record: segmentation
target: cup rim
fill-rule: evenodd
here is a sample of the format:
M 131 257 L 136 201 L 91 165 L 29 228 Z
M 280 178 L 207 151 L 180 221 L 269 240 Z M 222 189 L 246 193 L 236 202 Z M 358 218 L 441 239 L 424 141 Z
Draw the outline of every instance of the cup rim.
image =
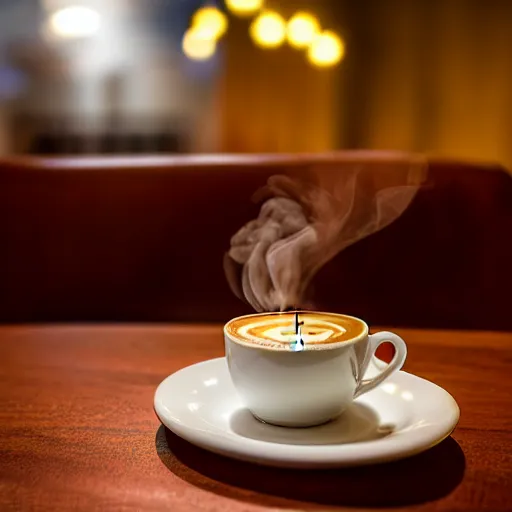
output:
M 316 348 L 312 345 L 305 345 L 305 349 L 297 353 L 314 352 L 324 352 L 342 347 L 354 345 L 366 338 L 369 334 L 369 327 L 365 321 L 357 317 L 341 313 L 307 310 L 294 310 L 288 311 L 265 312 L 248 314 L 235 317 L 226 322 L 223 328 L 224 336 L 234 343 L 247 348 L 277 353 L 295 353 L 295 352 L 276 347 L 268 346 L 261 346 L 250 343 L 240 339 L 235 339 L 227 330 L 228 325 L 238 320 L 246 318 L 257 317 L 272 315 L 278 316 L 297 312 L 306 313 L 310 313 L 322 315 L 329 315 L 343 317 L 359 321 L 363 324 L 364 330 L 361 334 L 349 340 L 329 344 L 320 348 Z

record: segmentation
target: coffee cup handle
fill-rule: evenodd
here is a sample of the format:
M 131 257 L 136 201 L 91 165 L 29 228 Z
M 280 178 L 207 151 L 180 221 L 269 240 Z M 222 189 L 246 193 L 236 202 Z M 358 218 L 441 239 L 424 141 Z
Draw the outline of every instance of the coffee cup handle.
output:
M 369 336 L 369 344 L 365 359 L 362 366 L 362 376 L 366 370 L 377 349 L 383 342 L 391 342 L 395 348 L 395 353 L 390 363 L 379 373 L 373 378 L 361 380 L 356 389 L 354 396 L 356 398 L 378 386 L 392 374 L 401 369 L 405 361 L 407 353 L 407 348 L 404 340 L 397 335 L 391 332 L 384 331 Z

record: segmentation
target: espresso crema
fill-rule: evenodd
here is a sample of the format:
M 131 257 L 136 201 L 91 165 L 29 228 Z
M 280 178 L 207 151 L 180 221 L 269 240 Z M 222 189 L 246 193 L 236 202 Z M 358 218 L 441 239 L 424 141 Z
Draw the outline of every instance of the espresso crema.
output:
M 285 313 L 273 313 L 252 315 L 236 318 L 226 324 L 225 331 L 228 336 L 239 343 L 246 345 L 255 346 L 276 350 L 283 350 L 288 351 L 292 345 L 297 342 L 296 324 L 296 316 L 294 311 Z M 298 319 L 301 324 L 300 333 L 305 350 L 319 350 L 331 348 L 333 344 L 348 342 L 367 333 L 367 325 L 359 319 L 353 317 L 328 313 L 308 312 L 298 312 Z

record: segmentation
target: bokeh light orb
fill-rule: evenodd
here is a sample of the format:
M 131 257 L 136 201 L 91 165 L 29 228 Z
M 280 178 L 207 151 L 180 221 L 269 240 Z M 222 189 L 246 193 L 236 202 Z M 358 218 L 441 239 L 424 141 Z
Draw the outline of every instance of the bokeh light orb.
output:
M 253 15 L 260 10 L 263 6 L 265 0 L 225 0 L 226 6 L 233 14 L 240 16 L 249 16 Z
M 228 21 L 226 15 L 216 7 L 210 6 L 198 9 L 192 19 L 192 27 L 196 32 L 196 34 L 201 34 L 202 39 L 209 39 L 218 40 L 226 32 L 228 25 Z
M 314 65 L 320 67 L 329 67 L 334 66 L 342 60 L 345 54 L 345 45 L 341 38 L 336 33 L 326 30 L 315 37 L 308 51 L 308 60 Z
M 207 60 L 213 56 L 216 50 L 216 40 L 211 38 L 205 37 L 201 31 L 198 31 L 193 27 L 188 29 L 184 35 L 182 42 L 182 48 L 183 52 L 189 59 L 199 61 Z
M 297 12 L 289 21 L 287 25 L 287 40 L 291 46 L 299 49 L 308 47 L 313 41 L 320 31 L 320 24 L 317 18 L 312 14 L 305 12 Z
M 91 8 L 83 6 L 69 6 L 55 12 L 50 16 L 49 23 L 49 29 L 54 35 L 63 38 L 80 38 L 94 35 L 100 29 L 101 23 L 101 17 L 98 12 Z
M 274 11 L 265 11 L 255 18 L 250 27 L 250 34 L 254 42 L 259 46 L 263 48 L 276 48 L 282 45 L 286 38 L 286 23 L 283 17 Z

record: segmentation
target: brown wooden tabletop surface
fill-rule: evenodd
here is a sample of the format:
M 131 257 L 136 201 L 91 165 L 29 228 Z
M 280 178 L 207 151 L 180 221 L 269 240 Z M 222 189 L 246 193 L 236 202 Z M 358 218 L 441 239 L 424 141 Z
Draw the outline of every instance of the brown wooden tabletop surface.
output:
M 153 410 L 153 393 L 159 382 L 169 374 L 185 366 L 224 354 L 221 326 L 105 325 L 97 326 L 0 326 L 0 510 L 89 510 L 192 511 L 331 510 L 345 507 L 453 511 L 489 510 L 496 512 L 512 509 L 512 333 L 456 332 L 395 329 L 409 344 L 406 370 L 440 384 L 455 397 L 461 408 L 461 421 L 452 436 L 431 450 L 412 458 L 389 464 L 345 470 L 307 471 L 271 469 L 226 459 L 201 450 L 181 440 L 161 426 Z

